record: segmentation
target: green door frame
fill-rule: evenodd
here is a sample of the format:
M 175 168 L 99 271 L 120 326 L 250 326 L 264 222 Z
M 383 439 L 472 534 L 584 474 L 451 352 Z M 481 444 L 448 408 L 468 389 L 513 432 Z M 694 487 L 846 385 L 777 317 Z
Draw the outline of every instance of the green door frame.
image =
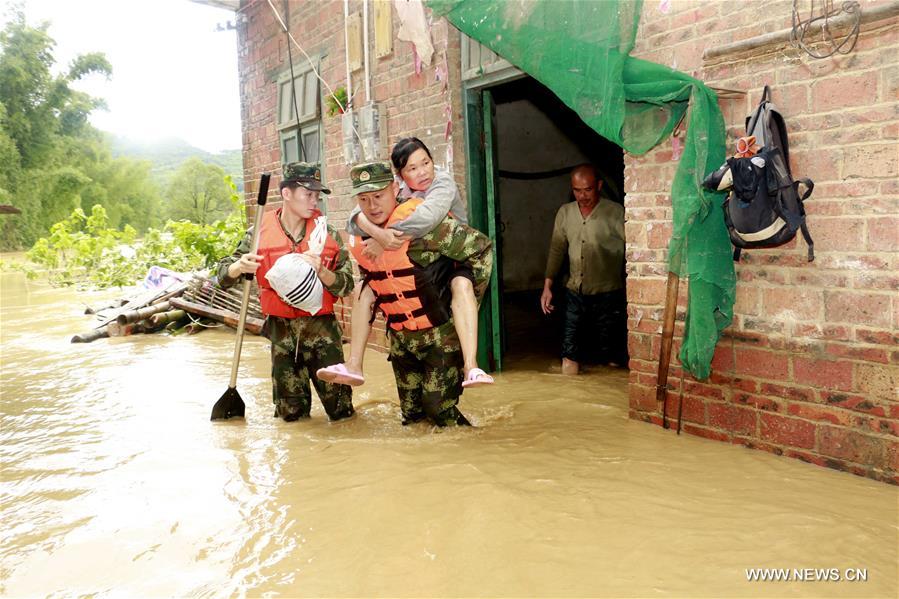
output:
M 501 250 L 497 233 L 497 223 L 499 212 L 496 189 L 496 155 L 493 100 L 489 91 L 481 89 L 465 89 L 463 93 L 465 102 L 467 162 L 468 167 L 467 178 L 469 223 L 475 228 L 487 234 L 493 243 L 493 268 L 488 292 L 482 304 L 478 320 L 478 363 L 489 365 L 491 371 L 502 371 L 503 342 L 501 271 Z

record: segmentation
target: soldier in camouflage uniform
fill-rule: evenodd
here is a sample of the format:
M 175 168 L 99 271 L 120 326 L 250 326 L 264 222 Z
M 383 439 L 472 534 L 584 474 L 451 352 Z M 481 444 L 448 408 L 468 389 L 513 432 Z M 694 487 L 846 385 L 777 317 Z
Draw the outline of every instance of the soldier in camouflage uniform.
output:
M 471 278 L 478 302 L 484 297 L 492 268 L 492 245 L 488 237 L 448 215 L 438 226 L 422 237 L 406 241 L 401 249 L 385 251 L 379 258 L 373 259 L 364 256 L 361 237 L 351 238 L 351 250 L 359 265 L 364 278 L 361 294 L 375 294 L 377 305 L 387 317 L 390 345 L 389 356 L 395 375 L 404 424 L 427 419 L 439 426 L 470 423 L 456 406 L 462 391 L 463 363 L 460 342 L 451 316 L 449 279 L 466 271 Z M 375 225 L 386 226 L 407 216 L 422 200 L 412 199 L 401 202 L 397 199 L 398 185 L 394 180 L 389 163 L 380 161 L 357 165 L 351 169 L 353 190 L 362 212 Z M 356 359 L 360 364 L 368 334 L 357 335 L 357 322 L 367 322 L 371 315 L 354 312 L 351 364 Z
M 266 318 L 263 333 L 271 342 L 274 415 L 288 421 L 309 417 L 311 408 L 310 373 L 323 366 L 343 360 L 342 332 L 333 314 L 334 298 L 347 296 L 354 288 L 352 268 L 346 248 L 338 233 L 328 224 L 326 243 L 320 255 L 309 252 L 309 236 L 319 212 L 317 206 L 320 192 L 331 193 L 321 184 L 320 169 L 316 165 L 296 161 L 284 166 L 280 190 L 283 203 L 281 209 L 264 213 L 257 254 L 249 253 L 252 242 L 252 230 L 245 237 L 233 253 L 218 263 L 216 277 L 221 287 L 226 288 L 235 284 L 243 273 L 255 273 L 260 292 L 260 302 Z M 291 252 L 298 253 L 316 272 L 323 285 L 321 309 L 311 314 L 290 304 L 273 290 L 265 275 L 279 257 Z M 325 382 L 313 377 L 312 382 L 329 418 L 334 421 L 354 415 L 351 388 Z

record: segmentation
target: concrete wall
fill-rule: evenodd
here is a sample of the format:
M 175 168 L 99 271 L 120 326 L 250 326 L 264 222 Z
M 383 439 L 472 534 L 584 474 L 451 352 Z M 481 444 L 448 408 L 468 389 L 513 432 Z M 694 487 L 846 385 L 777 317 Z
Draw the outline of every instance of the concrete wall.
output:
M 897 329 L 899 322 L 899 259 L 899 184 L 897 162 L 899 59 L 899 18 L 864 25 L 856 47 L 849 55 L 816 60 L 784 43 L 704 62 L 704 50 L 791 26 L 790 0 L 740 3 L 675 0 L 666 14 L 659 2 L 645 2 L 634 55 L 691 73 L 711 85 L 749 92 L 741 99 L 720 101 L 728 128 L 728 149 L 742 132 L 744 118 L 759 100 L 764 83 L 772 85 L 774 102 L 785 115 L 791 142 L 791 159 L 794 175 L 811 177 L 817 186 L 806 206 L 817 259 L 807 264 L 803 240 L 774 251 L 747 250 L 738 267 L 736 318 L 717 348 L 710 380 L 700 383 L 687 377 L 683 388 L 686 432 L 759 449 L 895 483 L 899 482 L 899 421 Z M 661 417 L 654 399 L 667 244 L 670 233 L 670 182 L 676 166 L 668 141 L 643 158 L 627 157 L 625 169 L 629 284 L 632 417 L 658 423 Z M 669 407 L 673 416 L 679 392 L 680 372 L 673 359 Z M 862 2 L 862 12 L 885 2 Z
M 501 221 L 503 225 L 502 239 L 504 256 L 502 273 L 505 292 L 542 289 L 549 244 L 556 212 L 561 205 L 570 199 L 570 177 L 566 174 L 548 179 L 530 180 L 500 178 L 499 186 Z M 517 172 L 547 171 L 574 165 L 587 161 L 587 157 L 574 145 L 549 117 L 527 99 L 500 104 L 496 106 L 498 163 L 500 169 Z

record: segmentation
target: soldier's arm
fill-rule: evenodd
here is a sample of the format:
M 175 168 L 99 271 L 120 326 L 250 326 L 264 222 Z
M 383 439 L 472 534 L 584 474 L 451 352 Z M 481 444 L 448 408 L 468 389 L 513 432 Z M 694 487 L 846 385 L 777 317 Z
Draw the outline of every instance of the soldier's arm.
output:
M 241 277 L 231 277 L 228 273 L 229 267 L 240 259 L 242 255 L 249 253 L 252 243 L 252 226 L 247 232 L 232 254 L 221 259 L 216 265 L 214 275 L 218 285 L 224 289 L 231 287 L 239 281 Z
M 459 262 L 467 264 L 471 269 L 475 279 L 474 284 L 474 291 L 478 302 L 482 299 L 488 286 L 493 265 L 492 242 L 487 236 L 473 228 L 448 217 L 441 222 L 428 237 L 432 236 L 438 243 L 438 250 L 441 254 Z
M 350 294 L 354 287 L 353 273 L 348 251 L 342 239 L 335 229 L 329 225 L 328 228 L 328 233 L 337 243 L 339 250 L 333 265 L 328 265 L 326 268 L 334 275 L 334 280 L 329 284 L 325 284 L 325 288 L 331 293 L 337 297 L 344 297 Z

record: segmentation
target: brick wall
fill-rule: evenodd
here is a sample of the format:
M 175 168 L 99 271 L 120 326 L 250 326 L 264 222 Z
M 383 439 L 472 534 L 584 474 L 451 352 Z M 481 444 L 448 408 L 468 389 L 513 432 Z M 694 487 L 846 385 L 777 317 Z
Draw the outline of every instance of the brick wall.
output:
M 434 23 L 431 32 L 434 54 L 430 65 L 422 65 L 420 72 L 416 73 L 412 44 L 396 39 L 400 24 L 394 12 L 393 19 L 394 40 L 392 54 L 378 60 L 374 53 L 374 26 L 370 28 L 370 64 L 372 97 L 380 104 L 382 121 L 388 126 L 387 150 L 399 138 L 415 134 L 429 146 L 437 165 L 453 167 L 457 182 L 465 182 L 460 82 L 460 53 L 458 33 L 450 34 L 449 24 L 443 18 Z M 241 3 L 238 36 L 238 51 L 243 139 L 243 154 L 247 203 L 255 203 L 259 174 L 273 172 L 269 209 L 276 209 L 280 204 L 277 188 L 281 166 L 278 131 L 275 126 L 277 106 L 277 78 L 288 65 L 286 37 L 266 0 L 247 0 Z M 319 0 L 307 2 L 277 0 L 273 3 L 283 18 L 287 14 L 291 33 L 310 56 L 322 55 L 320 75 L 334 90 L 346 84 L 343 0 Z M 340 117 L 329 117 L 323 108 L 324 176 L 333 193 L 326 199 L 330 223 L 341 230 L 354 203 L 348 180 L 350 167 L 344 164 Z M 356 106 L 365 105 L 364 69 L 352 72 L 352 85 Z M 380 319 L 370 340 L 372 346 L 385 350 L 387 344 Z M 352 302 L 346 298 L 335 308 L 340 319 L 348 325 Z M 307 62 L 295 45 L 292 49 L 294 65 L 297 70 Z M 349 4 L 349 13 L 362 12 L 362 0 L 352 0 Z M 447 141 L 448 122 L 451 135 Z M 321 84 L 322 96 L 327 88 Z
M 719 100 L 728 128 L 728 149 L 742 132 L 743 120 L 759 100 L 763 84 L 772 85 L 774 102 L 785 115 L 790 136 L 793 174 L 812 177 L 816 186 L 807 206 L 809 227 L 815 242 L 816 261 L 807 264 L 802 238 L 777 251 L 746 250 L 739 265 L 734 324 L 726 332 L 717 349 L 711 379 L 700 383 L 687 376 L 683 384 L 683 416 L 685 432 L 764 450 L 899 484 L 899 421 L 897 327 L 899 323 L 899 224 L 897 138 L 899 134 L 899 18 L 864 24 L 856 47 L 850 55 L 817 60 L 784 44 L 768 45 L 749 52 L 703 61 L 705 49 L 790 27 L 791 0 L 748 3 L 674 1 L 666 14 L 659 2 L 645 2 L 634 55 L 691 73 L 710 85 L 749 92 L 742 99 Z M 671 212 L 669 190 L 675 166 L 670 141 L 643 157 L 626 157 L 626 169 L 631 369 L 630 416 L 659 424 L 661 417 L 655 391 Z M 670 416 L 676 416 L 681 374 L 673 357 L 668 406 Z M 862 2 L 863 11 L 884 2 Z M 686 295 L 682 284 L 680 318 Z M 681 330 L 679 325 L 675 339 L 675 356 Z

